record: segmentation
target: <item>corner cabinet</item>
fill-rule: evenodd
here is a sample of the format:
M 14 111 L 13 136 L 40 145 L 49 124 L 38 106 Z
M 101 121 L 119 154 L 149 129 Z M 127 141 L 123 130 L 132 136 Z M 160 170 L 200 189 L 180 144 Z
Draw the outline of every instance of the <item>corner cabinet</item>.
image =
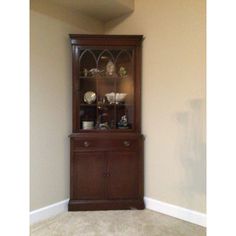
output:
M 143 37 L 140 35 L 81 35 L 74 34 L 69 36 L 72 45 L 73 103 L 73 132 L 70 136 L 71 153 L 70 160 L 70 194 L 69 211 L 86 210 L 133 209 L 144 209 L 143 194 L 143 146 L 144 141 L 141 131 L 141 48 Z

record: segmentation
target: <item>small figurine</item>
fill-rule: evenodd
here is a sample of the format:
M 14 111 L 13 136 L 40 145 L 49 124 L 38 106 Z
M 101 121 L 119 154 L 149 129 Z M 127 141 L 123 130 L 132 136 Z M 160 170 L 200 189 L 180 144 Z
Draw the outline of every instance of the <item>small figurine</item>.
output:
M 101 123 L 99 126 L 99 129 L 104 130 L 110 129 L 109 124 L 108 126 L 108 122 L 103 122 L 105 123 Z
M 127 76 L 127 72 L 125 68 L 126 67 L 121 66 L 119 70 L 119 73 L 120 77 L 124 78 L 125 77 Z
M 96 129 L 106 130 L 111 128 L 110 127 L 108 123 L 108 121 L 106 121 L 108 117 L 107 118 L 108 114 L 104 112 L 105 113 L 100 114 L 97 119 L 96 123 L 96 127 L 95 125 Z
M 123 115 L 118 123 L 118 127 L 121 128 L 128 128 L 128 123 L 127 116 L 125 115 Z
M 110 59 L 106 66 L 106 74 L 110 76 L 112 76 L 115 72 L 115 65 L 114 64 Z

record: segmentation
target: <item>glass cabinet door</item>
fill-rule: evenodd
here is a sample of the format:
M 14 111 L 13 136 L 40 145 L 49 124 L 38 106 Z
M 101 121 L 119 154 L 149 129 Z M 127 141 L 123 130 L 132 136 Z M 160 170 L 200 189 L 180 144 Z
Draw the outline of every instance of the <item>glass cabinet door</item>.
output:
M 95 131 L 106 130 L 132 130 L 134 125 L 134 60 L 133 49 L 101 49 L 93 48 L 89 49 L 80 48 L 79 55 L 79 103 L 79 130 L 91 130 Z

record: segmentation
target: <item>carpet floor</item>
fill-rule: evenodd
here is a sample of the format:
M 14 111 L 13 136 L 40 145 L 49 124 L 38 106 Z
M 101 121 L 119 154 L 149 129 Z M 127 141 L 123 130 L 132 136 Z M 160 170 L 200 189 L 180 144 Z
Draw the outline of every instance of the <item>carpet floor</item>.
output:
M 35 224 L 31 226 L 31 236 L 206 236 L 206 229 L 202 227 L 155 212 L 148 210 L 138 210 L 122 211 L 100 211 L 70 212 L 66 212 L 44 221 Z

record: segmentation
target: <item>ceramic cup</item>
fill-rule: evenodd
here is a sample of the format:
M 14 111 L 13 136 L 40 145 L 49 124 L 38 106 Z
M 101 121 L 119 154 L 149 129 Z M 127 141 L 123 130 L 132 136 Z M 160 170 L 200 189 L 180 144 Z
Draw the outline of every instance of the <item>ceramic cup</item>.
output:
M 93 129 L 94 127 L 94 122 L 92 121 L 83 121 L 82 124 L 83 129 Z

